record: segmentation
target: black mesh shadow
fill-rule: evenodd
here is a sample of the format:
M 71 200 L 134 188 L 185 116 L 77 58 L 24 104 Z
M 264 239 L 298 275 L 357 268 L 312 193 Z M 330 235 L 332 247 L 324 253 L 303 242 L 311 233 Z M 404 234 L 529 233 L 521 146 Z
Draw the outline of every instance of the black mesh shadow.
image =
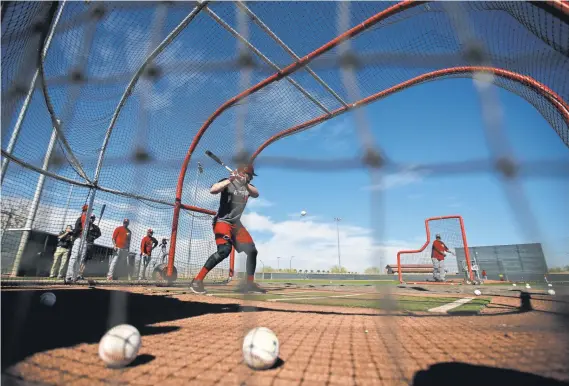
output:
M 440 386 L 474 386 L 494 386 L 514 385 L 519 386 L 555 386 L 568 385 L 568 383 L 545 377 L 529 373 L 506 369 L 455 362 L 439 363 L 416 373 L 411 385 L 416 386 L 429 386 L 433 385 Z
M 1 291 L 1 345 L 2 353 L 1 360 L 2 372 L 7 367 L 24 359 L 32 354 L 53 349 L 74 346 L 81 343 L 98 343 L 109 327 L 109 320 L 114 325 L 125 323 L 135 326 L 143 336 L 168 333 L 180 328 L 175 326 L 151 326 L 156 323 L 177 320 L 207 314 L 240 312 L 238 304 L 213 304 L 179 300 L 171 297 L 139 294 L 124 292 L 85 288 L 79 289 L 50 290 L 56 295 L 57 301 L 53 307 L 43 306 L 40 302 L 40 296 L 45 290 Z M 120 295 L 125 306 L 120 308 L 120 312 L 110 318 L 111 294 Z

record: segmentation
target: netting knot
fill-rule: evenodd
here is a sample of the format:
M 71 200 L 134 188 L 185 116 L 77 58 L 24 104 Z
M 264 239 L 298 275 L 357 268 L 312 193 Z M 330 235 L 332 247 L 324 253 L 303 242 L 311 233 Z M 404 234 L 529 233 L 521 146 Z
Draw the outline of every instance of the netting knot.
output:
M 79 70 L 73 70 L 70 74 L 70 78 L 73 83 L 80 83 L 84 81 L 85 79 L 83 73 Z
M 368 148 L 365 153 L 363 159 L 363 163 L 370 166 L 374 168 L 380 168 L 384 166 L 385 162 L 385 160 L 383 156 L 378 151 L 374 149 Z
M 234 155 L 233 160 L 234 161 L 236 165 L 245 165 L 249 163 L 250 162 L 251 154 L 245 150 L 241 150 Z
M 351 51 L 347 51 L 339 56 L 339 63 L 341 67 L 346 68 L 356 68 L 360 66 L 360 61 L 357 56 L 356 54 L 355 54 Z
M 502 175 L 508 178 L 512 178 L 515 177 L 518 171 L 518 166 L 511 159 L 505 158 L 499 158 L 496 162 L 496 168 L 500 173 L 501 171 Z
M 160 67 L 157 66 L 153 64 L 148 66 L 147 67 L 144 73 L 145 77 L 150 79 L 155 80 L 160 77 L 160 76 L 162 72 L 160 68 Z
M 487 57 L 483 46 L 479 42 L 473 41 L 466 44 L 463 53 L 465 60 L 472 65 L 483 65 L 487 62 Z
M 150 154 L 145 149 L 138 147 L 135 151 L 133 157 L 135 162 L 137 163 L 141 163 L 148 162 L 151 158 Z
M 106 12 L 105 6 L 101 4 L 98 4 L 96 7 L 95 6 L 91 12 L 91 15 L 94 20 L 95 19 L 99 20 L 103 18 Z
M 237 59 L 237 63 L 238 67 L 247 68 L 251 68 L 255 67 L 254 59 L 253 58 L 250 54 L 246 53 L 241 53 Z

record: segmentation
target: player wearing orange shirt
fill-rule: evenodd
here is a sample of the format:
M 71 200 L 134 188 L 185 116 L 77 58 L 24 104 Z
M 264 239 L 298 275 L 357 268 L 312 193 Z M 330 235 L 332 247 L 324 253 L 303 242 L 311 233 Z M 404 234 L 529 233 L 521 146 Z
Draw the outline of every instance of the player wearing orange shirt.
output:
M 153 236 L 153 232 L 152 228 L 147 230 L 147 235 L 141 240 L 141 244 L 140 248 L 141 252 L 140 258 L 139 273 L 139 280 L 142 280 L 146 278 L 146 271 L 148 266 L 151 259 L 151 255 L 154 248 L 158 245 L 158 241 Z
M 445 243 L 441 239 L 441 237 L 438 233 L 435 240 L 432 245 L 432 250 L 431 257 L 433 265 L 433 276 L 435 281 L 445 281 L 444 259 L 446 255 L 446 251 L 454 255 L 454 253 L 448 249 Z
M 131 232 L 128 227 L 129 223 L 129 219 L 125 218 L 122 226 L 117 227 L 113 233 L 112 239 L 113 243 L 114 251 L 109 268 L 107 276 L 107 280 L 114 280 L 114 272 L 116 265 L 120 257 L 128 258 L 130 246 L 131 238 Z

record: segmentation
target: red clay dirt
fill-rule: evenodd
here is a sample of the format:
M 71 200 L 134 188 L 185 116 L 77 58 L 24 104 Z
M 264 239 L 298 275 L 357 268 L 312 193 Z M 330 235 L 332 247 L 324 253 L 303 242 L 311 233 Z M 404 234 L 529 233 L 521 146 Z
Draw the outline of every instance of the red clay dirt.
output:
M 513 297 L 495 297 L 480 316 L 456 316 L 387 314 L 381 311 L 366 309 L 247 301 L 242 299 L 227 299 L 171 292 L 168 296 L 184 302 L 200 302 L 212 304 L 240 304 L 241 312 L 213 313 L 156 323 L 151 326 L 178 328 L 164 334 L 143 335 L 143 344 L 139 354 L 142 359 L 137 365 L 118 370 L 106 369 L 97 355 L 98 344 L 79 344 L 35 353 L 8 368 L 3 375 L 3 382 L 23 380 L 40 384 L 77 385 L 255 385 L 394 385 L 421 384 L 413 379 L 418 370 L 426 370 L 432 365 L 444 362 L 458 362 L 516 370 L 569 382 L 569 338 L 566 321 L 567 301 L 532 300 L 534 311 L 519 312 L 520 299 Z M 280 339 L 282 365 L 268 371 L 252 371 L 242 361 L 241 346 L 244 333 L 256 326 L 270 327 Z M 143 288 L 107 288 L 113 291 L 125 291 L 160 297 Z M 477 377 L 485 377 L 483 370 L 478 370 Z

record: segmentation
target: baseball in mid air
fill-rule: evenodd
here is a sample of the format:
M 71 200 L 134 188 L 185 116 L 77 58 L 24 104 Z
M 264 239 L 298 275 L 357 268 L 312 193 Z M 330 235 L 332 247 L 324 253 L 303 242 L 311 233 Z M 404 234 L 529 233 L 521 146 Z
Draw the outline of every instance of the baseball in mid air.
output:
M 301 216 L 305 216 L 307 213 L 307 212 L 303 210 L 302 212 L 301 210 Z

